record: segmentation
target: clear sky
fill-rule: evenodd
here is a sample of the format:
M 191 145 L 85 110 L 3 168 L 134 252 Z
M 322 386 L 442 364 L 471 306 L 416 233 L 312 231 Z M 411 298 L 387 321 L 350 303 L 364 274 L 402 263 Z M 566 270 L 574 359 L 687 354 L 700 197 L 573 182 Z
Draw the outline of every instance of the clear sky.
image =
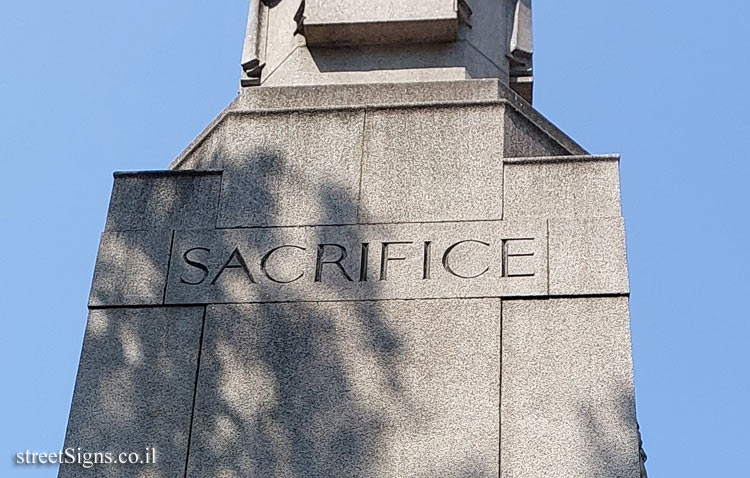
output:
M 750 43 L 748 24 L 750 1 L 638 0 L 627 2 L 535 0 L 536 107 L 592 153 L 621 152 L 624 213 L 627 223 L 632 296 L 631 307 L 638 412 L 652 477 L 750 477 L 750 356 L 748 184 L 750 180 Z M 90 0 L 46 1 L 5 2 L 0 15 L 0 284 L 1 343 L 0 476 L 56 477 L 55 468 L 12 466 L 17 450 L 55 451 L 62 445 L 85 324 L 87 299 L 99 235 L 103 229 L 114 170 L 163 169 L 236 94 L 247 0 L 130 2 Z

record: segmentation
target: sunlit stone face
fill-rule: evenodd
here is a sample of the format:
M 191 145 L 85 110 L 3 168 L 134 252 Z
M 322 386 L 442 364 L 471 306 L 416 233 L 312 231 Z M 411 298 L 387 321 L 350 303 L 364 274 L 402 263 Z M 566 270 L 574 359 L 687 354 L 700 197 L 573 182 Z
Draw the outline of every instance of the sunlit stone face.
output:
M 308 45 L 361 45 L 455 41 L 458 29 L 458 7 L 455 0 L 426 0 L 418 2 L 405 2 L 389 0 L 375 2 L 368 0 L 352 0 L 345 2 L 332 2 L 324 0 L 313 0 L 305 2 L 304 19 L 304 29 Z

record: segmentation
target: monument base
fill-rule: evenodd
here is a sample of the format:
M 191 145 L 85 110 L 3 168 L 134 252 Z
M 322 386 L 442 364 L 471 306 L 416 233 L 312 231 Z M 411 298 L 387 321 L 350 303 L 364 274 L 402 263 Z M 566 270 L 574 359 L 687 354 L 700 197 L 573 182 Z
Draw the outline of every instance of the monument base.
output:
M 61 467 L 60 476 L 322 477 L 341 476 L 415 477 L 640 476 L 628 315 L 628 285 L 617 156 L 591 156 L 496 79 L 432 83 L 264 88 L 245 90 L 165 172 L 117 174 L 90 299 L 91 309 L 65 446 L 117 451 L 156 448 L 157 464 L 144 467 Z

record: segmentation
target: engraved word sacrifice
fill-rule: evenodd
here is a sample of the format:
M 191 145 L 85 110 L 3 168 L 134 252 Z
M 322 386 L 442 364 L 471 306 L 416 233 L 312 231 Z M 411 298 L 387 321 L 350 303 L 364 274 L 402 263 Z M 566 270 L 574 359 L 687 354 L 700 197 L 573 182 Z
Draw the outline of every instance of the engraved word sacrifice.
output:
M 211 302 L 239 302 L 271 300 L 310 300 L 411 297 L 453 297 L 516 294 L 523 288 L 537 294 L 539 284 L 546 283 L 546 231 L 541 227 L 510 227 L 500 222 L 424 225 L 342 226 L 177 232 L 173 244 L 168 283 L 168 301 L 175 303 Z

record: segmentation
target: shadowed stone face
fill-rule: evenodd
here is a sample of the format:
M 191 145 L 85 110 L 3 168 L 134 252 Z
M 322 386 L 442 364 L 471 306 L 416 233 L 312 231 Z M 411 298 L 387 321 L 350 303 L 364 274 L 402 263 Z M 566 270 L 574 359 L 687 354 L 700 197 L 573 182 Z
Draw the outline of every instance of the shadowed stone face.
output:
M 156 478 L 181 476 L 188 450 L 195 377 L 197 372 L 204 307 L 93 309 L 89 315 L 65 444 L 74 453 L 110 453 L 114 458 L 120 453 L 139 453 L 144 459 L 147 448 L 155 450 L 155 463 L 150 465 L 101 465 L 102 461 L 88 468 L 79 463 L 60 466 L 59 478 L 96 477 L 127 478 L 131 477 Z
M 92 284 L 89 319 L 65 445 L 95 451 L 135 451 L 156 447 L 156 466 L 64 467 L 60 477 L 237 478 L 243 477 L 502 478 L 574 476 L 639 478 L 628 308 L 628 282 L 617 156 L 591 156 L 512 91 L 530 99 L 531 3 L 527 0 L 429 0 L 414 2 L 253 0 L 242 67 L 246 89 L 172 165 L 172 172 L 118 173 Z
M 90 319 L 66 445 L 99 449 L 156 447 L 164 462 L 142 476 L 193 476 L 260 476 L 487 477 L 546 476 L 634 476 L 629 465 L 637 462 L 627 308 L 628 286 L 616 156 L 568 156 L 537 158 L 502 158 L 510 134 L 515 145 L 534 150 L 536 136 L 555 140 L 527 118 L 529 133 L 521 143 L 503 105 L 457 106 L 327 109 L 234 115 L 196 145 L 184 161 L 213 169 L 117 176 L 92 288 Z M 122 467 L 95 468 L 96 476 L 125 476 Z M 109 434 L 102 412 L 126 424 Z M 66 468 L 60 476 L 94 476 L 78 468 Z M 175 441 L 167 443 L 158 430 L 174 430 Z M 156 363 L 169 375 L 146 376 Z
M 188 476 L 315 477 L 363 477 L 444 476 L 445 470 L 468 470 L 476 477 L 498 477 L 499 429 L 500 301 L 430 300 L 408 301 L 273 304 L 238 306 L 213 306 L 208 309 Z M 462 358 L 467 350 L 473 351 L 469 360 Z

